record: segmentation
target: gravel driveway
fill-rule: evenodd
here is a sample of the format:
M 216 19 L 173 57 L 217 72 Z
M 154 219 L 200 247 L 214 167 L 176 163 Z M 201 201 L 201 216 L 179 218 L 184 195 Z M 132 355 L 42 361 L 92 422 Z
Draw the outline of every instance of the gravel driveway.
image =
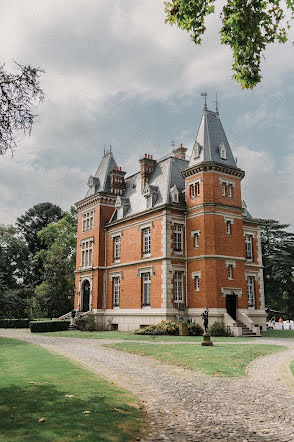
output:
M 77 361 L 93 371 L 102 375 L 118 385 L 135 393 L 144 403 L 147 412 L 148 428 L 142 437 L 142 441 L 166 440 L 173 441 L 213 441 L 217 440 L 228 441 L 265 441 L 294 442 L 294 379 L 289 369 L 289 362 L 294 359 L 294 339 L 255 339 L 249 343 L 270 343 L 289 346 L 289 350 L 257 359 L 250 364 L 247 378 L 220 378 L 203 375 L 178 367 L 168 365 L 152 359 L 103 347 L 104 340 L 73 339 L 30 334 L 27 330 L 2 330 L 0 336 L 20 339 L 37 344 Z

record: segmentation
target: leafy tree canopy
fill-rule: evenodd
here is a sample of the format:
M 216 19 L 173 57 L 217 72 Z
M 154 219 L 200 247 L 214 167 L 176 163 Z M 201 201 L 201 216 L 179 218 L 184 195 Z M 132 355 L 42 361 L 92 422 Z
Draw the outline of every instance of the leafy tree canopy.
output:
M 287 0 L 283 2 L 279 0 L 227 0 L 222 10 L 221 16 L 222 24 L 220 32 L 221 43 L 230 47 L 233 55 L 233 78 L 245 88 L 253 89 L 261 80 L 261 58 L 267 45 L 276 42 L 285 43 L 287 39 L 287 30 L 290 26 L 285 17 L 288 8 L 293 19 L 294 7 L 294 0 Z M 201 44 L 202 37 L 206 29 L 205 17 L 215 12 L 215 0 L 169 0 L 164 2 L 167 22 L 171 25 L 176 25 L 187 32 L 195 44 Z
M 288 313 L 289 315 L 294 316 L 294 234 L 286 231 L 289 226 L 285 224 L 281 224 L 277 221 L 269 219 L 270 220 L 262 220 L 261 234 L 263 255 L 264 275 L 264 280 L 266 303 L 270 308 Z
M 51 223 L 39 232 L 38 236 L 47 247 L 37 253 L 36 258 L 42 261 L 44 268 L 43 282 L 36 287 L 35 305 L 39 305 L 42 314 L 46 316 L 59 316 L 70 311 L 73 307 L 74 285 L 74 276 L 76 253 L 76 242 L 77 220 L 76 210 L 72 207 L 70 212 L 64 212 L 62 217 L 59 221 Z
M 0 66 L 0 156 L 9 150 L 13 151 L 16 146 L 15 137 L 15 132 L 20 131 L 30 134 L 36 116 L 33 112 L 32 108 L 34 103 L 42 102 L 44 98 L 44 94 L 40 86 L 40 76 L 43 71 L 39 68 L 34 68 L 29 65 L 24 65 L 16 64 L 18 72 L 15 74 L 10 73 L 5 70 L 4 65 Z

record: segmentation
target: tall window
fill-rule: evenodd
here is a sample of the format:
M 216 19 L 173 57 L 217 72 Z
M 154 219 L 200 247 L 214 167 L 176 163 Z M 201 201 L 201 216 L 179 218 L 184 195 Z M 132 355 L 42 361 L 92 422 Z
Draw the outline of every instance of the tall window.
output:
M 245 235 L 245 241 L 246 255 L 246 259 L 248 260 L 252 260 L 253 258 L 253 253 L 252 240 L 252 236 L 250 235 Z
M 178 272 L 177 270 L 174 275 L 174 301 L 177 302 L 183 302 L 183 272 Z
M 199 233 L 195 233 L 194 236 L 194 247 L 197 248 L 198 248 L 199 244 Z
M 226 233 L 227 235 L 231 235 L 231 221 L 226 221 Z
M 190 192 L 190 198 L 194 198 L 195 197 L 200 196 L 200 183 L 199 181 L 195 183 L 194 183 L 189 186 Z
M 151 252 L 151 232 L 150 228 L 145 228 L 147 229 L 143 229 L 143 255 L 149 255 Z
M 228 198 L 232 198 L 233 194 L 232 189 L 233 191 L 233 187 L 232 184 L 228 184 Z
M 224 196 L 225 198 L 226 194 L 226 183 L 222 182 L 222 196 Z
M 93 266 L 92 265 L 93 249 L 93 241 L 92 239 L 90 240 L 86 240 L 81 243 L 81 248 L 82 252 L 81 257 L 81 268 Z
M 93 228 L 94 212 L 93 210 L 90 211 L 83 214 L 83 232 L 85 232 L 92 229 Z
M 120 281 L 119 277 L 114 277 L 112 281 L 113 283 L 113 307 L 119 307 L 120 303 Z
M 182 252 L 183 250 L 183 227 L 180 225 L 176 225 L 175 223 L 174 228 L 174 250 L 178 252 Z
M 228 278 L 229 280 L 233 280 L 233 265 L 228 265 Z
M 247 279 L 247 283 L 248 301 L 248 305 L 249 307 L 253 307 L 255 305 L 254 282 L 254 277 L 250 276 L 248 276 Z
M 195 290 L 198 291 L 200 290 L 200 280 L 199 276 L 195 276 Z
M 121 244 L 121 240 L 120 236 L 116 236 L 118 237 L 114 237 L 114 261 L 119 261 L 120 259 Z
M 149 272 L 145 273 L 143 273 L 142 278 L 142 303 L 143 307 L 150 306 L 151 288 L 151 276 Z

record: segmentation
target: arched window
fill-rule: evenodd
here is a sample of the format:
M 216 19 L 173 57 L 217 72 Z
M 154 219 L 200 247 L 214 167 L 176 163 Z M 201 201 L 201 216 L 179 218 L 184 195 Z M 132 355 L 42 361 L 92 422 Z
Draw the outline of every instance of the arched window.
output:
M 224 144 L 222 143 L 221 142 L 220 149 L 220 155 L 221 159 L 222 159 L 226 160 L 227 158 L 226 152 L 226 148 Z

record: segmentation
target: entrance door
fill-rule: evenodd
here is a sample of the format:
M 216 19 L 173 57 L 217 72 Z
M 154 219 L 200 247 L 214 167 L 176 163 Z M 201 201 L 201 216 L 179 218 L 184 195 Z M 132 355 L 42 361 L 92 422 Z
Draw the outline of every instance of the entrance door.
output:
M 232 318 L 236 320 L 236 314 L 237 300 L 237 296 L 234 294 L 230 294 L 232 295 L 226 295 L 226 308 L 227 312 Z
M 88 312 L 89 310 L 90 292 L 90 285 L 89 281 L 85 281 L 84 285 L 83 286 L 83 307 L 82 311 L 84 312 Z

